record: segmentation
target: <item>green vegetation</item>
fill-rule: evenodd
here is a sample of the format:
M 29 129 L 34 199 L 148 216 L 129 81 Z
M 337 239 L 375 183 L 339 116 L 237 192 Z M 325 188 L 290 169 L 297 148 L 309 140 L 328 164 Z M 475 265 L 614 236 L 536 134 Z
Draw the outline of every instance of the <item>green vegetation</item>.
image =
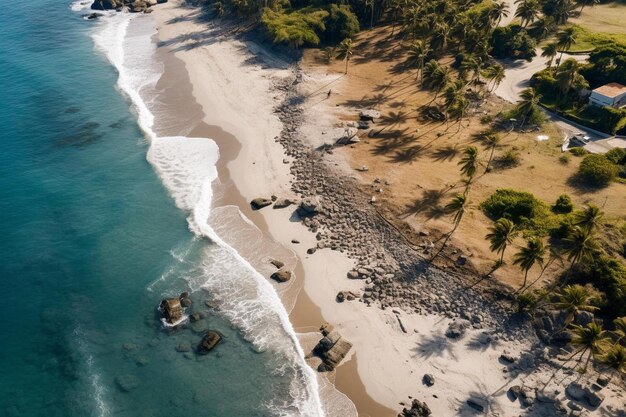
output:
M 527 236 L 547 236 L 551 230 L 559 227 L 560 216 L 552 212 L 550 206 L 544 202 L 536 198 L 530 193 L 508 189 L 499 189 L 479 206 L 491 220 L 497 221 L 502 218 L 509 219 Z
M 586 156 L 581 163 L 579 169 L 580 178 L 590 185 L 600 187 L 605 187 L 617 177 L 619 170 L 619 166 L 608 159 L 605 155 L 593 154 Z
M 328 12 L 320 10 L 308 12 L 306 11 L 296 11 L 288 13 L 278 12 L 266 8 L 262 15 L 261 20 L 276 43 L 287 43 L 294 47 L 299 47 L 303 45 L 318 45 L 320 41 L 319 32 L 323 32 L 325 29 L 324 19 L 328 16 Z
M 574 206 L 572 202 L 571 197 L 566 194 L 563 194 L 558 197 L 554 206 L 552 206 L 552 211 L 555 213 L 564 214 L 572 212 Z
M 568 52 L 575 53 L 590 52 L 597 48 L 615 45 L 626 47 L 626 34 L 592 32 L 578 25 L 573 24 L 569 25 L 574 29 L 577 39 L 576 43 L 571 45 L 567 50 Z

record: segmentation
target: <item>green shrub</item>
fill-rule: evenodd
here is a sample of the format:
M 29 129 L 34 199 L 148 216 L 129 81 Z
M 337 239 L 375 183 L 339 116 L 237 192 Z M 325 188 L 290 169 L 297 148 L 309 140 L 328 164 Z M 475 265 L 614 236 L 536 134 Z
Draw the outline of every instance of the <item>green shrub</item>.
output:
M 570 196 L 566 194 L 561 194 L 557 199 L 555 204 L 552 208 L 552 211 L 556 213 L 562 213 L 560 214 L 568 213 L 572 212 L 573 208 L 573 204 Z
M 589 152 L 585 149 L 581 147 L 575 147 L 570 149 L 569 148 L 569 152 L 575 156 L 583 156 L 589 154 Z
M 324 40 L 328 42 L 337 43 L 344 39 L 353 37 L 360 29 L 358 18 L 352 11 L 349 5 L 343 5 L 331 4 L 328 10 L 328 15 L 325 21 L 325 25 L 326 29 L 323 35 Z
M 581 270 L 581 274 L 578 279 L 591 283 L 606 294 L 606 299 L 605 312 L 613 317 L 622 316 L 626 315 L 626 266 L 617 259 L 602 255 L 596 258 L 594 262 L 582 265 Z
M 581 178 L 589 184 L 594 186 L 603 187 L 607 185 L 616 178 L 619 170 L 618 166 L 612 162 L 603 155 L 593 154 L 586 156 L 581 163 L 579 169 L 579 174 Z
M 618 109 L 608 106 L 603 106 L 600 111 L 598 123 L 598 130 L 600 130 L 607 133 L 614 134 L 626 126 L 626 109 Z
M 544 202 L 537 199 L 530 193 L 509 189 L 499 189 L 480 205 L 481 208 L 489 218 L 495 221 L 501 218 L 506 218 L 514 222 L 519 228 L 528 232 L 527 235 L 537 235 L 544 236 L 549 234 L 552 229 L 558 228 L 559 224 L 559 217 L 552 213 L 550 207 Z
M 559 161 L 563 164 L 565 165 L 569 163 L 571 158 L 570 159 L 570 155 L 566 153 L 564 153 L 559 157 Z
M 536 43 L 532 37 L 528 35 L 525 29 L 519 24 L 512 24 L 505 27 L 496 27 L 492 33 L 491 44 L 492 49 L 491 53 L 494 57 L 503 58 L 522 58 L 530 61 L 536 54 Z
M 604 155 L 607 159 L 615 164 L 621 165 L 625 165 L 626 163 L 626 149 L 618 148 L 613 148 Z
M 502 167 L 511 167 L 519 165 L 521 158 L 520 153 L 514 149 L 510 149 L 497 159 L 497 164 Z
M 550 230 L 550 236 L 557 239 L 564 239 L 570 235 L 574 227 L 571 220 L 571 217 L 568 216 L 561 219 L 557 227 Z
M 324 20 L 328 16 L 328 12 L 323 10 L 311 11 L 294 11 L 289 13 L 279 12 L 266 8 L 263 13 L 261 20 L 263 24 L 273 39 L 274 43 L 286 43 L 293 47 L 297 48 L 306 44 L 314 46 L 319 44 L 320 38 L 318 34 L 325 30 Z

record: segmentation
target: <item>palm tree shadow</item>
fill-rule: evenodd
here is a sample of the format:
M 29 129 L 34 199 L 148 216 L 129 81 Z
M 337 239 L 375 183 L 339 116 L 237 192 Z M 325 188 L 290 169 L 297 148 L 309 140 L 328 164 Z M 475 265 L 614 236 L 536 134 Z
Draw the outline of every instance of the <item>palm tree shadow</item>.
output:
M 370 152 L 374 155 L 386 155 L 403 147 L 407 145 L 412 139 L 411 137 L 401 136 L 397 137 L 391 138 L 383 142 L 378 143 Z
M 447 354 L 455 360 L 458 360 L 454 353 L 453 345 L 448 338 L 440 334 L 431 334 L 426 336 L 422 336 L 416 347 L 411 350 L 416 353 L 412 357 L 418 356 L 424 359 L 429 359 L 433 357 L 440 357 Z
M 470 350 L 479 351 L 486 351 L 490 347 L 495 347 L 499 344 L 495 341 L 485 332 L 481 332 L 473 335 L 473 337 L 465 344 Z
M 441 190 L 425 190 L 421 198 L 416 200 L 411 204 L 407 206 L 403 214 L 404 218 L 420 213 L 426 213 L 429 218 L 438 218 L 444 215 L 445 211 L 441 204 L 442 200 L 451 188 L 446 188 Z
M 447 146 L 437 150 L 432 153 L 431 157 L 433 160 L 438 162 L 451 161 L 457 156 L 459 151 L 456 146 Z
M 393 156 L 389 158 L 390 162 L 404 164 L 411 163 L 421 155 L 424 151 L 424 147 L 420 145 L 415 145 L 410 147 L 396 151 L 396 152 Z

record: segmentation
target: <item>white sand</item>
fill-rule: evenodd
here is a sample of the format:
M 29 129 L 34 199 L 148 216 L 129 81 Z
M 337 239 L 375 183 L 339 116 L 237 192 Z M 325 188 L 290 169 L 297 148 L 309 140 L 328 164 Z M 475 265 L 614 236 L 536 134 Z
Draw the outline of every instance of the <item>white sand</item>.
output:
M 361 290 L 364 282 L 347 280 L 346 273 L 354 263 L 341 253 L 325 249 L 308 256 L 305 251 L 316 244 L 314 235 L 298 222 L 289 221 L 292 209 L 275 210 L 268 208 L 261 210 L 272 238 L 294 251 L 301 260 L 305 271 L 304 288 L 312 301 L 320 307 L 324 319 L 335 325 L 345 337 L 355 345 L 352 351 L 358 355 L 358 372 L 373 399 L 394 410 L 401 410 L 400 401 L 409 402 L 408 396 L 426 400 L 436 416 L 475 415 L 465 402 L 473 395 L 489 399 L 489 415 L 512 416 L 521 414 L 519 402 L 512 402 L 505 397 L 511 379 L 497 359 L 505 349 L 516 355 L 526 346 L 517 343 L 511 346 L 475 343 L 483 331 L 472 330 L 463 339 L 452 342 L 443 336 L 448 320 L 437 317 L 399 314 L 409 333 L 402 333 L 394 312 L 381 310 L 355 301 L 338 304 L 333 300 L 339 290 Z M 253 53 L 263 53 L 260 48 L 226 38 L 222 39 L 211 36 L 206 27 L 193 21 L 196 10 L 178 7 L 176 1 L 155 7 L 152 15 L 158 23 L 160 40 L 181 39 L 169 45 L 185 64 L 193 87 L 194 95 L 204 110 L 206 123 L 220 126 L 237 137 L 243 146 L 239 156 L 228 165 L 232 179 L 241 193 L 248 201 L 255 197 L 272 195 L 289 196 L 289 165 L 282 163 L 285 157 L 282 147 L 273 140 L 280 133 L 281 125 L 273 110 L 277 100 L 270 92 L 272 80 L 285 77 L 289 71 L 284 64 L 266 54 L 271 66 L 248 62 L 252 56 L 248 48 L 254 48 Z M 313 142 L 321 142 L 317 132 L 332 127 L 332 115 L 336 110 L 326 109 L 320 89 L 333 82 L 347 82 L 338 76 L 315 73 L 304 78 L 311 96 L 308 106 L 310 124 L 303 129 Z M 435 386 L 428 388 L 421 383 L 424 373 L 432 373 L 436 380 Z M 172 19 L 180 16 L 188 17 L 172 23 Z M 290 243 L 295 237 L 301 244 Z M 522 385 L 521 377 L 517 377 L 516 383 Z

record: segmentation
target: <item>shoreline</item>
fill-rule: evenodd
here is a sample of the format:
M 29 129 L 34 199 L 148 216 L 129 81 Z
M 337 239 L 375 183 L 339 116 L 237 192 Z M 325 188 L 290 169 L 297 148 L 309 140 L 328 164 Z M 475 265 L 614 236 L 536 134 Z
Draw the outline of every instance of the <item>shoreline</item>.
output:
M 192 134 L 214 139 L 222 151 L 218 166 L 220 183 L 214 204 L 233 204 L 266 236 L 298 257 L 290 267 L 297 275 L 287 284 L 273 284 L 290 314 L 290 321 L 297 332 L 314 332 L 324 320 L 333 325 L 354 347 L 333 375 L 317 375 L 323 388 L 326 376 L 337 383 L 336 387 L 349 396 L 360 415 L 393 416 L 413 399 L 427 402 L 434 415 L 463 415 L 476 412 L 472 404 L 481 403 L 489 413 L 520 414 L 519 404 L 510 400 L 505 387 L 517 384 L 544 395 L 558 386 L 542 385 L 552 368 L 543 346 L 537 344 L 529 325 L 511 320 L 506 307 L 480 289 L 464 288 L 463 277 L 425 265 L 378 213 L 368 199 L 372 192 L 358 175 L 348 174 L 339 156 L 312 150 L 328 140 L 323 137 L 332 128 L 345 126 L 328 105 L 306 102 L 329 79 L 299 68 L 293 69 L 257 45 L 227 35 L 223 37 L 195 20 L 194 8 L 185 8 L 159 24 L 160 41 L 183 62 L 196 101 L 204 109 L 203 123 Z M 292 210 L 267 208 L 254 212 L 249 206 L 250 199 L 273 196 L 295 198 L 319 195 L 327 212 L 308 221 L 290 220 Z M 357 300 L 338 303 L 334 298 L 340 291 L 353 291 Z M 447 335 L 449 328 L 460 323 L 468 328 L 459 339 Z M 152 15 L 162 19 L 176 6 L 171 1 Z M 553 402 L 538 402 L 539 412 L 553 413 Z M 426 373 L 436 376 L 435 387 L 427 386 L 421 377 Z M 364 271 L 358 279 L 346 279 L 346 272 L 353 269 Z M 333 93 L 345 87 L 339 77 L 334 77 Z M 517 358 L 510 364 L 502 363 L 502 354 Z M 299 334 L 300 343 L 306 354 L 306 334 Z M 344 115 L 357 109 L 343 107 Z M 298 293 L 295 305 L 289 294 Z M 174 35 L 176 42 L 162 41 Z M 213 48 L 211 53 L 203 53 L 204 48 Z M 363 384 L 354 384 L 355 377 Z
M 198 112 L 194 121 L 195 127 L 188 132 L 187 137 L 207 137 L 215 141 L 220 151 L 220 157 L 216 165 L 219 184 L 214 184 L 216 194 L 212 206 L 235 205 L 266 236 L 271 236 L 270 227 L 265 216 L 261 212 L 252 210 L 249 204 L 240 191 L 237 183 L 232 179 L 230 164 L 236 163 L 243 147 L 241 141 L 234 135 L 226 131 L 223 126 L 207 124 L 204 120 L 206 116 L 194 95 L 194 87 L 190 80 L 186 62 L 168 47 L 156 49 L 165 65 L 164 73 L 158 83 L 157 88 L 172 84 L 167 78 L 184 78 L 187 82 L 178 82 L 173 90 L 177 96 L 174 101 L 185 104 L 187 110 L 190 101 L 194 102 L 194 107 L 198 107 Z M 296 293 L 295 300 L 291 301 L 291 308 L 286 305 L 292 325 L 297 333 L 314 333 L 320 336 L 319 328 L 325 322 L 319 306 L 314 303 L 304 289 L 306 271 L 301 259 L 297 256 L 297 261 L 293 269 L 296 278 L 292 280 L 296 285 L 295 291 L 290 287 L 291 294 Z M 360 416 L 370 416 L 362 410 L 375 410 L 376 417 L 391 417 L 397 414 L 373 400 L 367 393 L 364 383 L 360 380 L 355 359 L 346 359 L 346 363 L 335 370 L 333 377 L 340 382 L 335 386 L 340 392 L 350 392 L 349 400 L 355 404 Z M 163 24 L 156 18 L 161 8 L 155 8 L 155 13 L 151 16 L 157 24 L 158 33 L 155 37 L 159 38 Z M 178 130 L 169 134 L 181 134 Z M 282 186 L 289 187 L 288 180 Z M 186 73 L 181 76 L 178 71 L 183 71 Z M 171 100 L 172 96 L 168 96 L 167 102 Z M 280 295 L 284 302 L 284 295 Z

